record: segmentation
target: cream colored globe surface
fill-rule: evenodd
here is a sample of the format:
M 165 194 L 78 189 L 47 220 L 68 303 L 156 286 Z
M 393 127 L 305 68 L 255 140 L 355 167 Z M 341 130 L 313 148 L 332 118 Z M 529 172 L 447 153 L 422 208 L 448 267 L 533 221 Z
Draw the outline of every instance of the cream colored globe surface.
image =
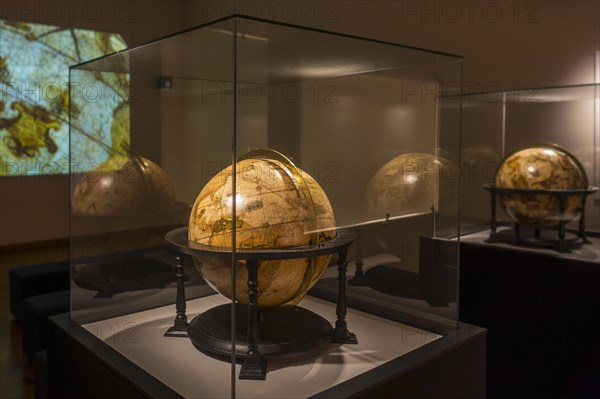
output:
M 124 155 L 118 154 L 110 157 L 97 167 L 85 173 L 78 182 L 75 187 L 72 198 L 72 210 L 75 214 L 107 216 L 136 214 L 169 209 L 175 205 L 175 192 L 166 173 L 156 164 L 138 155 Z
M 456 171 L 452 170 L 448 161 L 441 157 L 426 153 L 407 153 L 394 158 L 381 167 L 371 179 L 366 189 L 367 207 L 370 212 L 383 215 L 387 214 L 396 215 L 429 212 L 434 208 L 439 210 L 439 206 L 450 206 L 456 190 L 458 177 Z
M 495 185 L 499 188 L 506 188 L 532 190 L 584 189 L 588 188 L 588 181 L 585 171 L 577 159 L 565 149 L 557 145 L 551 144 L 540 144 L 519 150 L 507 156 L 500 164 L 496 174 Z M 558 197 L 544 194 L 507 194 L 498 196 L 499 205 L 512 220 L 521 224 L 533 227 L 549 227 L 557 224 L 561 221 L 570 221 L 579 215 L 582 204 L 582 196 L 567 196 L 565 210 L 561 216 Z
M 291 248 L 325 242 L 335 237 L 335 220 L 332 207 L 324 191 L 312 177 L 283 158 L 273 159 L 266 156 L 240 160 L 236 164 L 236 196 L 235 200 L 236 212 L 235 221 L 232 216 L 233 196 L 233 166 L 228 167 L 220 172 L 207 183 L 198 196 L 192 209 L 189 222 L 188 239 L 206 245 L 231 248 L 233 244 L 232 229 L 236 225 L 236 248 Z M 295 306 L 317 280 L 329 263 L 330 255 L 312 258 L 261 261 L 258 271 L 258 307 Z M 232 298 L 231 264 L 209 257 L 196 256 L 194 260 L 198 271 L 213 288 L 228 298 Z M 239 303 L 248 303 L 247 272 L 244 260 L 236 263 L 236 298 Z

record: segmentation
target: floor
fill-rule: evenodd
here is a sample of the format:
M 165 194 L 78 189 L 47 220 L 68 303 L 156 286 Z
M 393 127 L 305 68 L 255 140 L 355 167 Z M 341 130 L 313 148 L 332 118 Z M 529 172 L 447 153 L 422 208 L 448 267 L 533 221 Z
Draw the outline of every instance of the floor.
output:
M 32 365 L 22 353 L 21 327 L 13 318 L 10 312 L 8 274 L 10 269 L 22 265 L 54 261 L 60 261 L 68 258 L 68 245 L 55 243 L 44 246 L 31 247 L 23 246 L 15 249 L 7 250 L 0 249 L 0 399 L 27 399 L 34 398 L 34 377 Z

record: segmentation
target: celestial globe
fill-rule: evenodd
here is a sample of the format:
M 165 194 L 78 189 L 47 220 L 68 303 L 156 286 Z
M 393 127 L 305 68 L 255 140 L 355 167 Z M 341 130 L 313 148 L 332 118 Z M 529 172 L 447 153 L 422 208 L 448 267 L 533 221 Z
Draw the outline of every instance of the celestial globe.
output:
M 166 173 L 159 166 L 147 159 L 135 154 L 124 155 L 117 154 L 112 156 L 95 168 L 85 173 L 76 185 L 72 198 L 72 210 L 75 214 L 109 216 L 138 214 L 171 209 L 176 203 L 175 192 Z
M 578 160 L 564 148 L 553 144 L 541 144 L 524 148 L 509 155 L 500 163 L 496 175 L 495 184 L 497 188 L 534 190 L 588 189 L 588 181 L 586 172 Z M 582 196 L 567 196 L 564 213 L 560 213 L 558 197 L 544 194 L 510 194 L 498 195 L 498 202 L 507 215 L 514 221 L 524 225 L 537 228 L 555 226 L 561 221 L 568 222 L 579 215 L 582 204 Z
M 203 188 L 195 201 L 189 220 L 188 239 L 197 243 L 230 249 L 233 245 L 232 231 L 234 222 L 236 228 L 235 247 L 249 249 L 283 249 L 322 243 L 335 237 L 335 220 L 332 207 L 324 191 L 312 177 L 292 164 L 285 156 L 270 150 L 258 150 L 249 153 L 235 164 L 235 174 L 232 166 L 227 167 L 212 178 Z M 331 256 L 322 257 L 261 261 L 258 270 L 258 295 L 257 304 L 259 308 L 287 307 L 296 305 L 314 284 L 327 267 Z M 199 272 L 211 287 L 228 298 L 232 297 L 231 264 L 211 257 L 195 256 L 194 261 Z M 248 304 L 247 272 L 244 260 L 236 263 L 236 296 L 238 303 Z M 233 179 L 235 175 L 235 220 L 233 216 Z
M 366 193 L 368 210 L 373 213 L 399 215 L 428 212 L 434 209 L 439 210 L 440 205 L 449 207 L 449 201 L 454 198 L 457 185 L 457 171 L 452 170 L 451 163 L 444 158 L 428 153 L 407 153 L 394 158 L 382 166 L 371 179 L 367 187 Z M 444 202 L 439 198 L 445 198 Z

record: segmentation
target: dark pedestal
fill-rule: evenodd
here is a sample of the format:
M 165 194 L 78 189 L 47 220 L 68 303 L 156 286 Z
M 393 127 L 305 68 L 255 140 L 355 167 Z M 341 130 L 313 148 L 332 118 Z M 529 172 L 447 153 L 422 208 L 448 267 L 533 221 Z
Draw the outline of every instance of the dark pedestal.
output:
M 487 350 L 488 398 L 600 398 L 600 339 L 600 266 L 595 262 L 589 262 L 503 246 L 462 242 L 461 247 L 460 292 L 460 317 L 462 321 L 479 325 L 488 329 Z
M 342 398 L 485 398 L 485 330 L 461 323 L 458 329 L 451 330 L 443 337 L 420 348 L 325 390 L 311 397 L 315 399 Z M 145 398 L 181 398 L 178 394 L 80 326 L 70 321 L 68 313 L 51 317 L 48 347 L 48 398 L 93 398 L 104 399 L 108 397 Z M 266 381 L 257 381 L 255 397 L 260 398 L 260 384 L 270 384 Z M 290 383 L 290 397 L 294 397 L 294 386 Z
M 258 348 L 263 356 L 267 357 L 306 352 L 330 341 L 333 330 L 330 322 L 322 317 L 306 309 L 296 306 L 289 309 L 267 310 L 258 311 L 258 321 L 260 334 Z M 230 361 L 232 345 L 231 338 L 231 304 L 216 306 L 195 317 L 188 327 L 188 335 L 195 347 L 205 353 L 217 358 Z M 236 309 L 236 354 L 239 362 L 248 356 L 248 312 L 245 305 L 237 304 Z

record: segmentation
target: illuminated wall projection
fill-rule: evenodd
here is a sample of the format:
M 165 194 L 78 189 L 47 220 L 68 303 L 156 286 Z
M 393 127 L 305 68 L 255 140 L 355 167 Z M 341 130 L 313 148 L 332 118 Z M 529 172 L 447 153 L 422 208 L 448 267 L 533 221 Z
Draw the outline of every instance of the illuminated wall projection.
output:
M 121 36 L 117 34 L 37 24 L 23 23 L 0 20 L 0 176 L 59 174 L 69 174 L 69 66 L 125 49 L 126 45 Z M 88 112 L 84 103 L 72 112 L 76 115 L 71 139 L 76 141 L 76 145 L 71 145 L 73 160 L 100 162 L 129 145 L 129 108 L 126 102 L 129 91 L 129 79 L 127 74 L 109 74 L 95 73 L 91 81 L 72 83 L 73 89 L 81 91 L 95 107 L 95 112 Z M 103 104 L 99 111 L 98 103 Z

